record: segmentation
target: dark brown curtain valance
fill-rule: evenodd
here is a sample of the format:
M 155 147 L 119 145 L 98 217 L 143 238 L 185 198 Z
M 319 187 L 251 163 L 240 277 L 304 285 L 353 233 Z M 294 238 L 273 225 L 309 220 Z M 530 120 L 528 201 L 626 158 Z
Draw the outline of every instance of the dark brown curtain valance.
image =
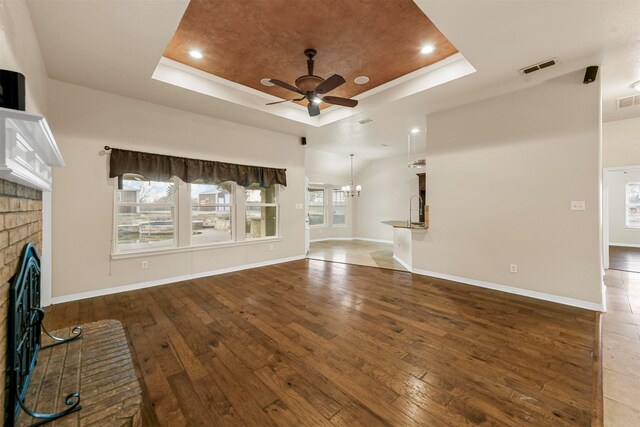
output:
M 109 177 L 119 177 L 119 188 L 121 188 L 122 176 L 128 173 L 140 175 L 151 181 L 164 181 L 176 176 L 185 182 L 190 183 L 201 180 L 217 184 L 228 181 L 233 181 L 240 185 L 245 187 L 256 183 L 265 188 L 275 184 L 286 186 L 286 169 L 281 169 L 243 165 L 213 161 L 194 159 L 111 148 Z

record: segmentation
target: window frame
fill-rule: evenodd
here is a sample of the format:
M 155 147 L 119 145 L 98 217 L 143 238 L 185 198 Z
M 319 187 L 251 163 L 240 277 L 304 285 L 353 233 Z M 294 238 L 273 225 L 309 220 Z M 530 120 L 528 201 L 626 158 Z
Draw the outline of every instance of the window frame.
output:
M 151 203 L 129 202 L 119 202 L 119 193 L 121 190 L 115 185 L 113 210 L 112 233 L 112 254 L 117 255 L 126 255 L 165 251 L 179 248 L 179 216 L 179 200 L 180 192 L 178 178 L 172 177 L 166 181 L 159 181 L 145 180 L 148 182 L 173 183 L 175 190 L 174 200 L 173 204 L 165 203 Z M 119 228 L 118 226 L 119 208 L 124 206 L 137 206 L 166 207 L 173 208 L 173 237 L 171 246 L 150 248 L 145 248 L 129 250 L 119 250 L 118 243 Z M 136 174 L 127 174 L 131 176 Z
M 272 184 L 274 188 L 274 203 L 258 202 L 247 202 L 246 191 L 252 189 L 249 187 L 243 187 L 244 203 L 242 209 L 244 213 L 243 215 L 242 228 L 242 234 L 244 237 L 244 241 L 251 242 L 277 238 L 280 238 L 280 208 L 279 204 L 280 188 L 280 184 Z M 247 237 L 246 229 L 247 211 L 247 207 L 275 207 L 276 211 L 276 232 L 274 236 L 254 237 Z
M 318 184 L 310 184 L 307 189 L 307 195 L 306 193 L 307 200 L 308 214 L 310 217 L 310 209 L 312 206 L 316 207 L 318 206 L 322 206 L 323 215 L 322 213 L 323 222 L 320 224 L 312 224 L 309 220 L 309 228 L 319 228 L 328 226 L 327 215 L 327 205 L 326 188 Z M 322 205 L 316 205 L 312 205 L 309 199 L 309 193 L 312 191 L 321 191 L 323 194 L 323 200 Z
M 640 182 L 636 181 L 630 181 L 625 183 L 625 228 L 632 229 L 636 229 L 634 230 L 640 229 L 640 224 L 635 225 L 629 223 L 629 208 L 635 208 L 640 209 L 640 202 L 636 203 L 629 203 L 629 188 L 633 185 L 640 186 Z
M 189 198 L 189 234 L 189 244 L 188 248 L 196 248 L 222 245 L 237 242 L 236 229 L 236 220 L 237 202 L 236 197 L 238 185 L 232 181 L 225 181 L 231 183 L 230 200 L 230 204 L 212 204 L 200 205 L 198 206 L 215 207 L 229 207 L 229 212 L 231 232 L 231 238 L 227 240 L 214 242 L 200 243 L 198 244 L 193 242 L 193 217 L 194 205 L 191 198 L 192 190 L 192 185 L 196 184 L 209 185 L 221 185 L 225 183 L 217 184 L 212 184 L 201 182 L 187 183 L 187 191 Z
M 331 221 L 331 227 L 348 227 L 348 196 L 346 196 L 340 187 L 331 187 L 331 206 L 332 210 Z M 336 224 L 334 219 L 336 214 L 336 206 L 344 206 L 344 223 L 340 223 Z M 344 203 L 337 205 L 335 196 L 337 192 L 342 193 L 344 198 Z

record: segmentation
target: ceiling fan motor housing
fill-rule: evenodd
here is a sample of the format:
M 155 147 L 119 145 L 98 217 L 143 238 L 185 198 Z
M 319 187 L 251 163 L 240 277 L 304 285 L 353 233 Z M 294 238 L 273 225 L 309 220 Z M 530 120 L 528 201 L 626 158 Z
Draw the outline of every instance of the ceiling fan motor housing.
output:
M 317 86 L 325 80 L 319 76 L 313 75 L 306 75 L 300 77 L 296 79 L 295 84 L 299 89 L 306 92 L 310 92 L 314 91 Z

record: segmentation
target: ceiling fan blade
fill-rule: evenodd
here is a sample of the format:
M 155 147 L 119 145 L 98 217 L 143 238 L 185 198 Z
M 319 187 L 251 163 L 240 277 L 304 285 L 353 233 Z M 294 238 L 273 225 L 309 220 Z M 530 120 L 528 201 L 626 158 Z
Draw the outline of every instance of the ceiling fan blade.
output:
M 331 96 L 330 96 L 321 97 L 323 101 L 331 104 L 343 106 L 352 108 L 358 105 L 358 101 L 357 100 L 339 97 Z
M 299 89 L 296 87 L 285 82 L 276 79 L 272 79 L 271 78 L 270 83 L 297 93 L 304 95 L 304 92 Z
M 341 85 L 345 83 L 345 79 L 341 76 L 337 74 L 332 75 L 332 76 L 325 80 L 316 87 L 315 92 L 319 94 L 323 94 L 327 93 Z
M 317 116 L 320 114 L 320 110 L 319 105 L 313 102 L 309 102 L 308 106 L 307 106 L 309 114 L 312 117 Z
M 273 105 L 286 102 L 293 101 L 300 101 L 306 98 L 303 97 L 301 98 L 293 99 L 289 99 L 273 102 L 265 104 L 266 105 Z

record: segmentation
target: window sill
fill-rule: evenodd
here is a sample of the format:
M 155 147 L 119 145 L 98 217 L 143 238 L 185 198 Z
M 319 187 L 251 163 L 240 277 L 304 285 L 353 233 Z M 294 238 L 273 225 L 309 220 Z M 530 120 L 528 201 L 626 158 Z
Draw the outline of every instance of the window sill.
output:
M 323 224 L 318 224 L 314 225 L 309 225 L 309 227 L 313 229 L 314 228 L 327 228 L 327 225 Z
M 345 228 L 349 227 L 345 224 L 339 224 L 335 225 L 332 225 L 333 228 Z
M 219 249 L 257 244 L 278 242 L 283 239 L 280 237 L 269 237 L 263 238 L 247 239 L 243 241 L 236 241 L 185 247 L 178 247 L 163 249 L 136 251 L 116 253 L 111 253 L 111 259 L 115 260 L 136 258 L 171 254 L 192 252 L 206 250 Z

